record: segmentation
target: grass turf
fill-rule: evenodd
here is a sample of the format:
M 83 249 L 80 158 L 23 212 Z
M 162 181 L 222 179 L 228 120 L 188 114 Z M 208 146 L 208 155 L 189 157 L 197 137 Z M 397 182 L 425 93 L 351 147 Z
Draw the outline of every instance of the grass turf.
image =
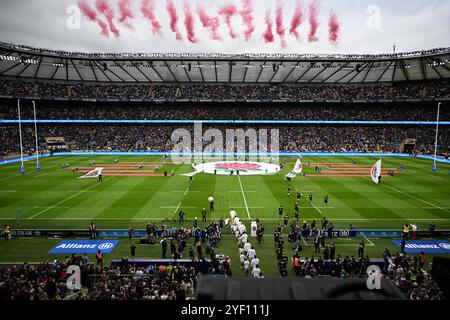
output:
M 439 171 L 431 172 L 431 161 L 417 158 L 383 157 L 383 166 L 396 168 L 403 162 L 407 167 L 406 172 L 383 178 L 382 184 L 376 185 L 367 177 L 297 177 L 292 180 L 292 192 L 289 198 L 286 193 L 287 183 L 283 176 L 292 169 L 292 165 L 286 165 L 280 174 L 264 176 L 220 176 L 201 174 L 195 176 L 193 183 L 189 184 L 189 178 L 180 174 L 193 171 L 189 165 L 168 165 L 166 169 L 175 171 L 175 177 L 104 177 L 104 183 L 98 183 L 96 179 L 77 179 L 81 174 L 61 169 L 63 163 L 68 163 L 72 166 L 87 166 L 89 161 L 95 160 L 97 164 L 111 164 L 117 157 L 121 162 L 162 161 L 161 156 L 98 156 L 85 155 L 79 156 L 54 156 L 41 159 L 41 171 L 36 173 L 33 160 L 25 163 L 27 175 L 20 175 L 18 162 L 0 166 L 0 220 L 2 224 L 8 223 L 17 229 L 15 213 L 22 209 L 24 213 L 20 221 L 20 228 L 85 228 L 93 220 L 99 228 L 144 228 L 147 222 L 161 223 L 165 219 L 176 219 L 181 208 L 186 212 L 189 227 L 194 216 L 201 218 L 201 209 L 208 206 L 207 198 L 211 194 L 215 197 L 216 211 L 208 215 L 209 220 L 227 217 L 230 208 L 234 208 L 249 227 L 249 219 L 260 218 L 266 227 L 265 242 L 256 250 L 262 261 L 262 270 L 268 275 L 276 275 L 276 263 L 272 238 L 273 229 L 279 222 L 277 207 L 281 204 L 292 219 L 296 188 L 304 192 L 300 204 L 300 220 L 320 220 L 325 215 L 338 228 L 347 228 L 350 223 L 361 229 L 400 229 L 402 224 L 416 222 L 420 230 L 427 229 L 430 222 L 434 221 L 439 229 L 450 229 L 449 164 L 438 164 Z M 51 239 L 14 239 L 13 242 L 0 241 L 1 261 L 29 261 L 46 259 L 48 251 L 56 241 Z M 389 239 L 373 239 L 374 246 L 367 246 L 367 253 L 373 257 L 380 257 L 385 247 L 395 250 Z M 218 250 L 231 256 L 234 261 L 238 261 L 236 244 L 231 235 L 225 235 Z M 357 239 L 339 239 L 337 245 L 337 253 L 355 255 Z M 351 162 L 352 157 L 342 156 L 307 156 L 302 161 L 338 163 L 336 162 Z M 138 257 L 160 257 L 160 246 L 138 246 Z M 123 239 L 110 257 L 118 257 L 129 254 L 128 241 Z M 359 165 L 369 165 L 377 161 L 376 157 L 354 157 Z M 330 196 L 329 207 L 325 208 L 321 200 L 326 193 Z M 314 195 L 313 206 L 309 205 L 306 194 L 311 190 Z M 305 246 L 304 255 L 309 257 L 312 252 L 311 246 Z M 306 173 L 314 173 L 313 168 L 306 168 Z M 287 253 L 292 252 L 286 240 Z M 240 269 L 235 267 L 235 273 L 240 274 Z

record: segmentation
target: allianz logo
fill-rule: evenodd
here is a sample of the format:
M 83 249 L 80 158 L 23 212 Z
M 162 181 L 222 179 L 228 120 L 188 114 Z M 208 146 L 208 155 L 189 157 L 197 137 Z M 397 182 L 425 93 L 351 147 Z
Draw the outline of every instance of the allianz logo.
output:
M 439 243 L 438 245 L 436 244 L 406 244 L 405 247 L 411 249 L 437 249 L 441 248 L 443 249 L 450 250 L 450 244 L 448 243 Z
M 86 244 L 72 243 L 68 244 L 64 243 L 59 245 L 55 248 L 62 249 L 93 249 L 97 248 L 97 244 Z M 98 248 L 103 250 L 108 249 L 114 246 L 112 243 L 103 243 L 98 245 Z

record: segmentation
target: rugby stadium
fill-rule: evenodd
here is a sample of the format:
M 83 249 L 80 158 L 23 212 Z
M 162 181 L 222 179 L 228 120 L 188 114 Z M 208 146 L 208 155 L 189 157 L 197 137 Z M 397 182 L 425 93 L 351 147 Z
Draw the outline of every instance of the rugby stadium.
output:
M 145 54 L 122 47 L 122 51 L 73 50 L 24 44 L 5 38 L 0 44 L 0 221 L 2 227 L 0 245 L 0 300 L 110 300 L 263 299 L 329 299 L 337 297 L 310 290 L 300 296 L 295 293 L 283 295 L 277 286 L 306 279 L 317 280 L 316 288 L 352 281 L 367 284 L 367 289 L 349 289 L 342 292 L 344 299 L 442 300 L 447 298 L 450 250 L 450 47 L 420 50 L 384 53 L 287 53 L 282 51 L 263 53 L 188 53 L 184 50 L 163 54 L 154 41 Z M 89 19 L 88 1 L 79 1 L 80 14 L 93 29 L 100 18 Z M 140 1 L 93 1 L 91 5 L 119 2 L 117 15 L 127 6 Z M 384 288 L 370 288 L 369 280 L 380 277 Z M 30 280 L 34 271 L 46 275 L 46 280 Z M 141 1 L 148 8 L 141 13 L 156 25 L 147 15 L 153 1 Z M 337 31 L 330 16 L 330 42 Z M 197 11 L 204 28 L 214 28 L 202 19 L 202 9 Z M 238 289 L 226 285 L 230 279 L 239 281 Z M 105 13 L 112 34 L 115 20 Z M 281 6 L 275 1 L 264 1 L 277 7 L 277 24 Z M 220 10 L 224 18 L 239 14 Z M 305 0 L 305 13 L 314 10 Z M 267 295 L 255 291 L 265 285 Z M 177 7 L 169 0 L 167 10 Z M 244 8 L 254 1 L 242 1 Z

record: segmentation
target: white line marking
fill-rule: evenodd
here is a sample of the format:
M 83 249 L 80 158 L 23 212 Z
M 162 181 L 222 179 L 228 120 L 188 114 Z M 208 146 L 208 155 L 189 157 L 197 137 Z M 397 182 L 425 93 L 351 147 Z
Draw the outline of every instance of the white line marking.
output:
M 50 174 L 48 173 L 44 173 L 37 175 L 32 178 L 36 178 L 46 175 Z
M 190 185 L 190 183 L 189 183 L 185 191 L 184 192 L 183 199 L 184 197 L 187 193 L 188 193 Z M 182 202 L 182 200 L 181 200 L 175 210 L 174 213 L 178 213 L 177 212 Z
M 72 207 L 67 206 L 56 206 L 53 208 L 64 209 L 68 209 Z M 48 206 L 33 206 L 33 208 L 48 208 Z
M 243 192 L 249 193 L 256 193 L 259 191 L 245 191 Z M 238 190 L 240 191 L 234 191 L 230 190 L 229 192 L 238 193 L 242 192 L 243 191 Z
M 241 190 L 244 201 L 245 206 L 246 208 L 247 214 L 249 219 L 251 219 L 251 216 L 250 215 L 249 210 L 243 189 L 240 177 L 240 175 L 237 175 Z
M 166 207 L 163 206 L 159 208 L 168 209 L 174 209 L 174 208 L 178 209 L 179 207 L 180 206 L 174 207 L 175 206 L 170 207 Z M 196 207 L 189 207 L 183 206 L 183 208 L 198 208 Z
M 41 214 L 71 199 L 81 194 L 86 192 L 91 189 L 99 185 L 98 183 L 94 185 L 93 185 L 88 188 L 77 193 L 59 202 L 54 205 L 43 210 L 28 218 L 26 219 L 32 219 Z M 104 180 L 105 182 L 111 178 L 113 177 L 109 177 Z
M 247 208 L 252 209 L 264 209 L 264 207 L 242 207 L 236 206 L 233 206 L 229 207 L 230 209 L 234 208 L 239 209 L 243 209 Z
M 419 198 L 415 196 L 409 194 L 405 192 L 389 186 L 382 184 L 386 187 L 403 194 L 415 199 L 432 206 L 436 208 L 440 209 L 447 212 L 450 212 L 450 210 L 448 210 L 442 207 L 436 205 L 425 200 Z
M 439 208 L 433 207 L 422 207 L 422 209 L 440 209 L 438 210 L 445 209 L 450 209 L 450 207 L 443 207 Z
M 19 176 L 23 175 L 21 174 L 17 174 L 12 176 L 0 178 L 0 181 L 8 180 L 9 179 Z
M 177 212 L 181 204 L 181 201 L 180 201 L 174 212 L 175 214 Z
M 375 246 L 375 244 L 371 241 L 364 235 L 363 234 L 364 239 L 365 239 L 372 245 L 370 246 Z
M 175 190 L 177 191 L 172 191 L 170 192 L 179 193 L 186 193 L 186 191 L 184 190 Z M 193 192 L 201 192 L 203 191 L 193 190 L 191 191 L 187 191 L 192 193 Z
M 303 237 L 301 237 L 302 240 L 306 247 L 307 246 L 311 246 L 308 244 L 307 243 Z

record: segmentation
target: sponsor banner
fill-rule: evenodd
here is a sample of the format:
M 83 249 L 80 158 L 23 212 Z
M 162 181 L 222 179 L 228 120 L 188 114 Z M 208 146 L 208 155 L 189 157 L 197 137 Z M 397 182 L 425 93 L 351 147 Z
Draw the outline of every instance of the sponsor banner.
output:
M 397 238 L 402 236 L 402 232 L 397 230 L 357 230 L 355 236 L 358 237 L 388 237 Z
M 52 230 L 42 230 L 22 229 L 12 229 L 10 234 L 14 237 L 37 237 L 41 236 L 48 237 L 58 237 L 62 238 L 69 237 L 89 237 L 90 234 L 88 230 L 56 230 L 58 229 Z M 3 231 L 0 231 L 0 236 L 3 236 Z
M 433 232 L 433 234 L 432 236 L 430 231 L 417 231 L 417 237 L 421 238 L 426 237 L 440 237 L 444 238 L 446 237 L 450 238 L 450 230 L 437 230 Z
M 450 254 L 450 242 L 443 240 L 407 240 L 405 245 L 405 249 L 406 253 L 420 253 L 420 252 L 440 254 Z M 401 240 L 391 240 L 395 245 L 399 247 L 401 246 Z
M 222 162 L 211 162 L 198 164 L 194 167 L 196 171 L 210 174 L 227 175 L 237 175 L 239 171 L 239 175 L 256 175 L 275 174 L 281 170 L 279 165 L 272 164 L 261 162 L 234 161 L 224 161 Z
M 81 178 L 95 178 L 102 174 L 102 172 L 103 168 L 95 168 L 95 169 L 91 171 L 80 177 Z
M 49 254 L 70 253 L 68 254 L 76 253 L 80 254 L 85 253 L 96 253 L 99 249 L 104 253 L 110 253 L 117 244 L 118 244 L 119 240 L 61 240 L 55 247 L 49 251 Z

